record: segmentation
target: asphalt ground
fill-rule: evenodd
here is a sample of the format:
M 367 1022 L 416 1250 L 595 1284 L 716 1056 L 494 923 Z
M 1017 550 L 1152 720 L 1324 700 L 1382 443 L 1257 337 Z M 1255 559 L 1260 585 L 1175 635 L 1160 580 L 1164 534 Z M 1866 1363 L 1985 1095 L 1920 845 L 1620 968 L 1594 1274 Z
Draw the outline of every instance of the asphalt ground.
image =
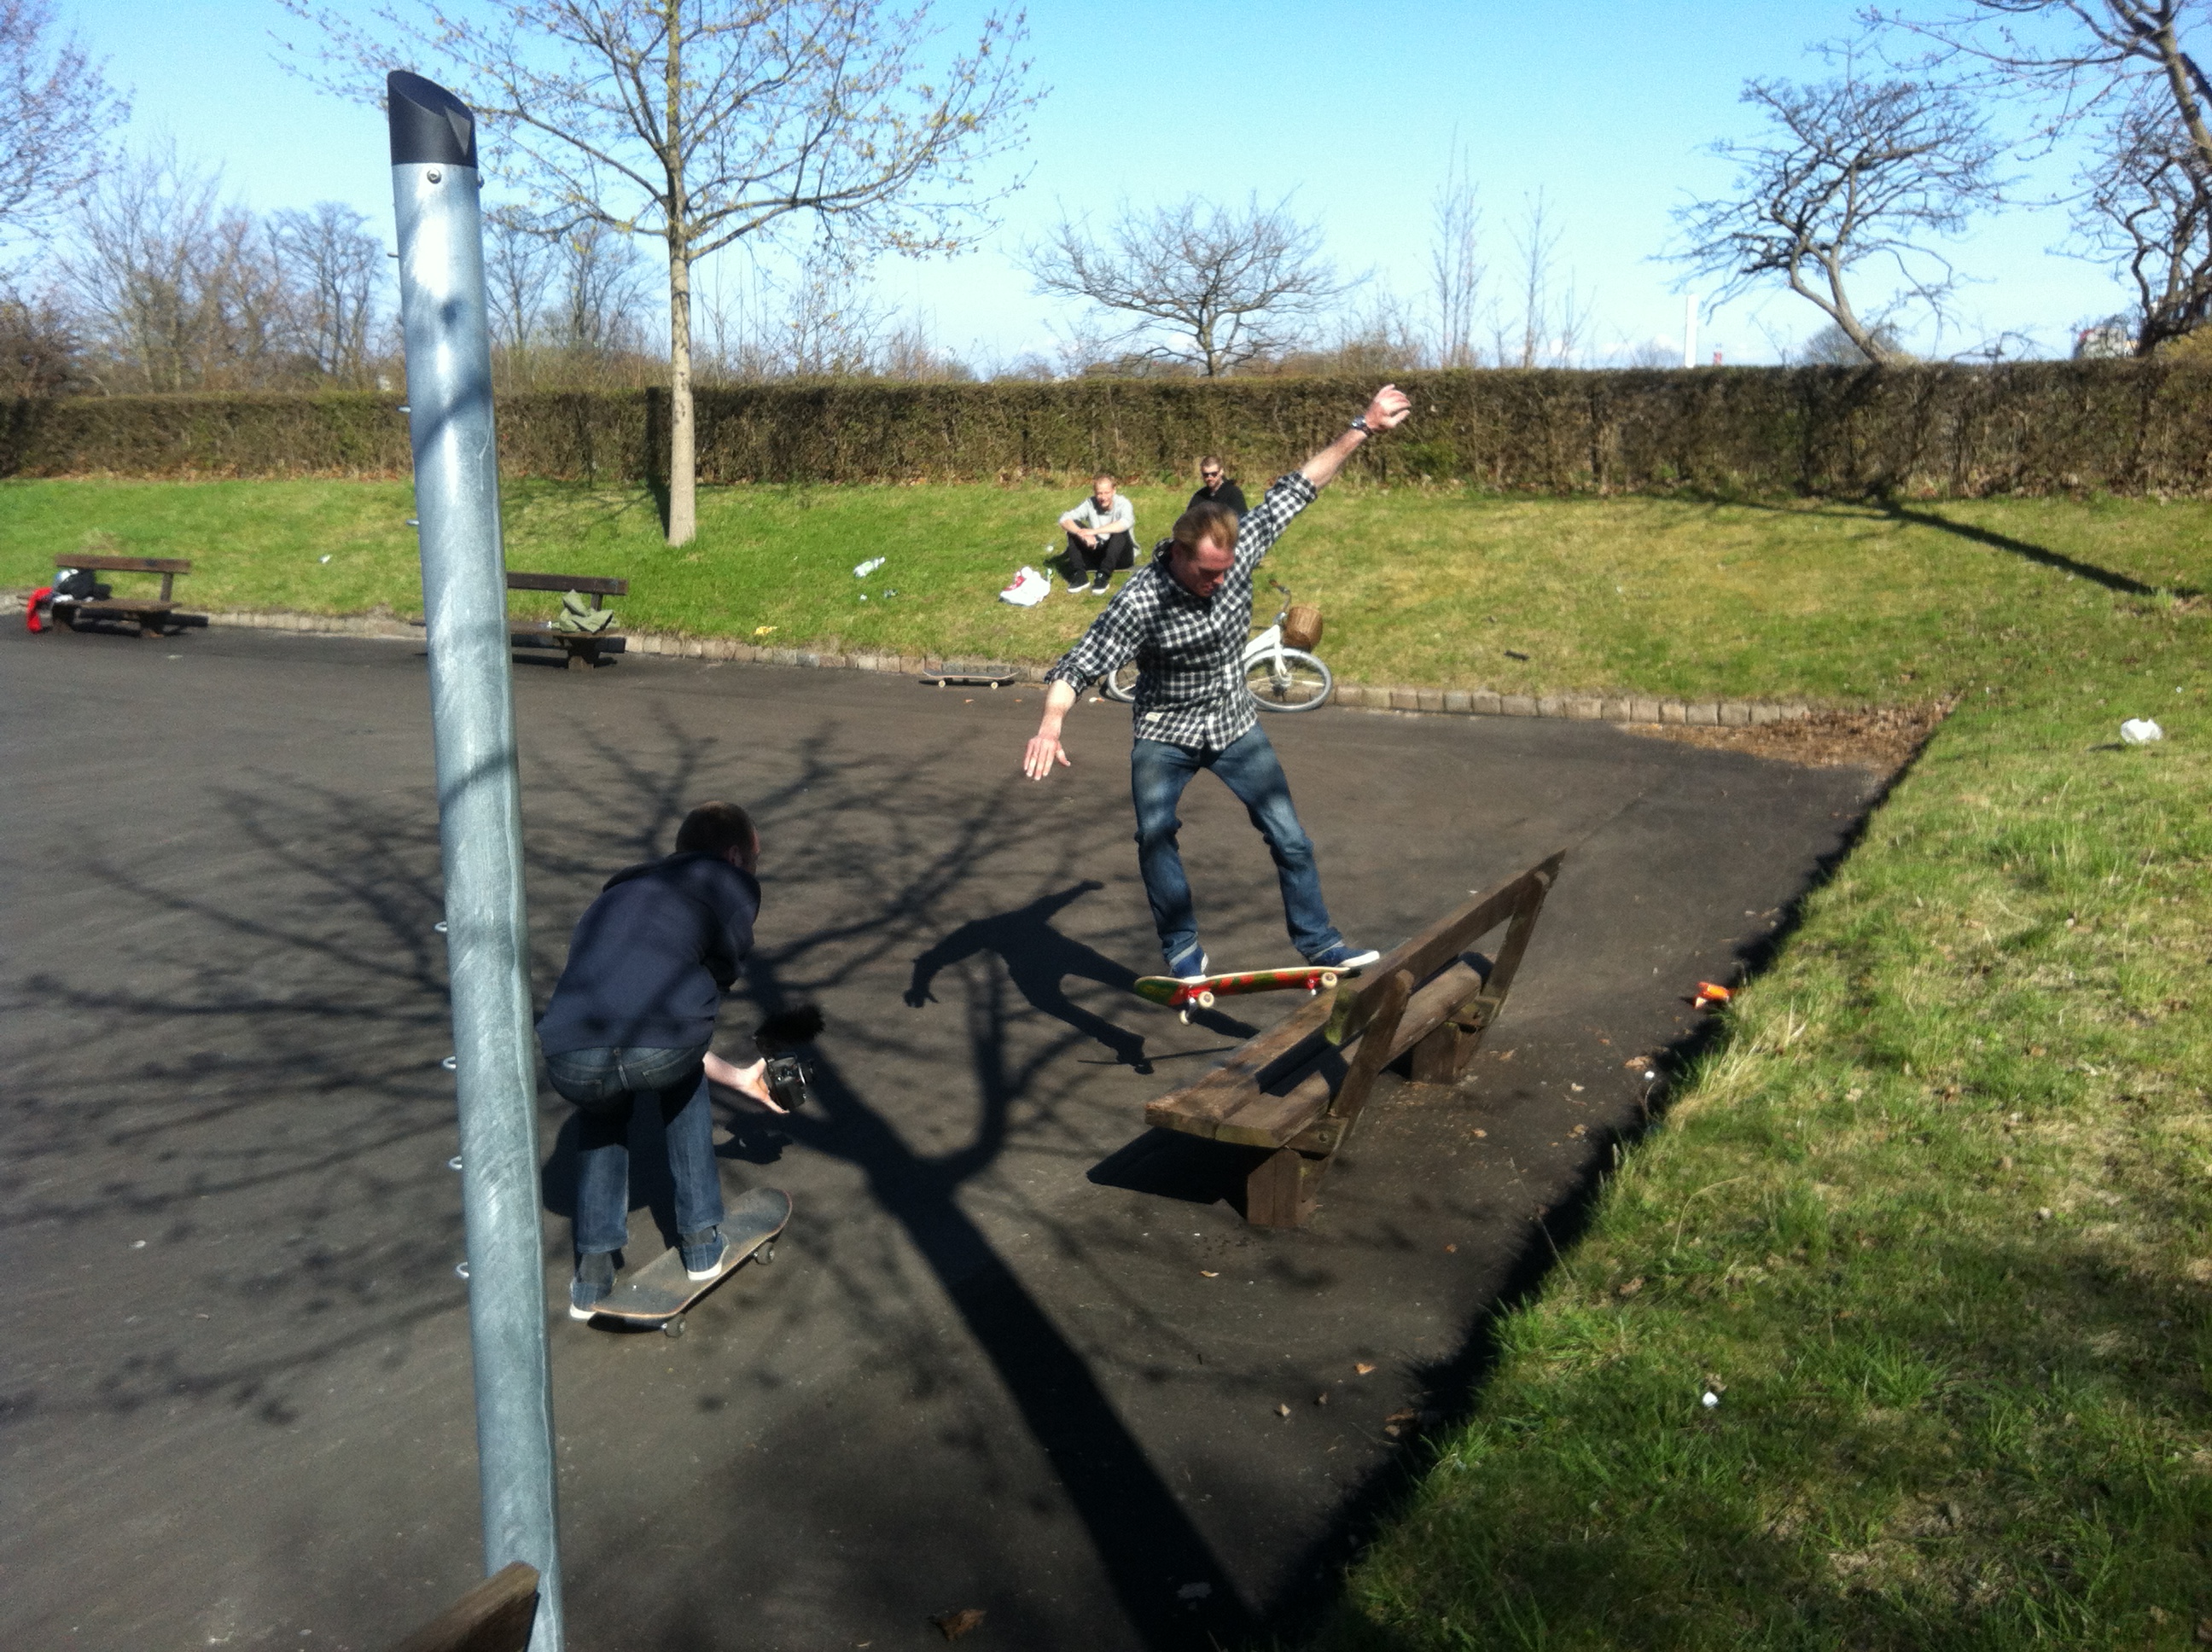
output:
M 570 1645 L 586 1649 L 940 1644 L 932 1615 L 981 1608 L 971 1646 L 1186 1647 L 1287 1631 L 1310 1619 L 1428 1430 L 1463 1410 L 1482 1373 L 1485 1315 L 1539 1278 L 1617 1136 L 1637 1127 L 1645 1086 L 1625 1062 L 1692 1035 L 1691 990 L 1755 952 L 1863 813 L 1875 781 L 1551 720 L 1404 717 L 1339 710 L 1269 720 L 1346 934 L 1384 947 L 1562 845 L 1571 852 L 1504 1015 L 1459 1090 L 1382 1086 L 1304 1231 L 1248 1229 L 1211 1145 L 1146 1133 L 1140 1108 L 1296 1005 L 1294 994 L 1235 1001 L 1187 1026 L 1127 990 L 1158 963 L 1133 859 L 1123 708 L 1085 702 L 1068 726 L 1076 768 L 1040 785 L 1017 774 L 1038 692 L 932 690 L 893 677 L 638 659 L 589 675 L 517 664 L 534 969 L 542 1005 L 574 920 L 610 870 L 666 848 L 685 808 L 711 796 L 745 802 L 763 823 L 765 903 L 748 992 L 723 1017 L 732 1056 L 766 1008 L 811 1000 L 826 1011 L 818 1106 L 787 1122 L 722 1096 L 726 1181 L 787 1187 L 797 1210 L 773 1267 L 745 1267 L 693 1309 L 681 1340 L 577 1326 L 562 1313 L 573 1127 L 549 1089 L 539 1114 Z M 215 631 L 162 641 L 0 631 L 7 725 L 3 1200 L 11 1290 L 0 1307 L 0 1643 L 14 1647 L 376 1647 L 398 1640 L 479 1576 L 479 1522 L 447 1032 L 427 700 L 420 646 Z M 1290 963 L 1266 852 L 1224 788 L 1201 776 L 1187 797 L 1183 839 L 1210 952 L 1222 967 Z M 672 1220 L 642 1127 L 630 1260 L 657 1254 Z

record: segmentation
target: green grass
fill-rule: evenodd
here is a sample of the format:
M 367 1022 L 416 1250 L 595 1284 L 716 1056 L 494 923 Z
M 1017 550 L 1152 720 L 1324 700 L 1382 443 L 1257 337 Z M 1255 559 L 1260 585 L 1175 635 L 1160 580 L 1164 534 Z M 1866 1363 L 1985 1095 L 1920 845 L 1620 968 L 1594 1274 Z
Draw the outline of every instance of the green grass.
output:
M 1498 1361 L 1468 1424 L 1439 1439 L 1407 1517 L 1369 1552 L 1323 1644 L 1332 1649 L 2183 1647 L 2211 1637 L 2212 1486 L 2212 847 L 2202 622 L 2104 598 L 2112 646 L 2067 667 L 2077 684 L 1971 700 L 1941 731 L 1835 879 L 1813 895 L 1777 966 L 1740 994 L 1716 1045 L 1681 1078 L 1677 1102 L 1603 1188 L 1592 1225 L 1530 1303 L 1494 1326 Z M 2169 741 L 2131 750 L 2112 743 L 2122 709 L 2161 712 Z
M 1884 508 L 1806 501 L 1766 505 L 1659 499 L 1503 499 L 1454 489 L 1328 491 L 1271 557 L 1273 572 L 1328 616 L 1322 653 L 1347 681 L 1855 702 L 1923 700 L 1982 685 L 2069 677 L 2090 659 L 2128 655 L 2133 633 L 2169 604 L 2160 592 L 2212 588 L 2212 505 L 2195 501 L 1990 501 Z M 521 481 L 506 487 L 507 544 L 514 568 L 629 577 L 635 593 L 617 605 L 631 629 L 771 639 L 780 646 L 1050 660 L 1081 631 L 1095 605 L 1060 591 L 1035 611 L 994 601 L 1017 566 L 1040 562 L 1073 489 L 978 486 L 718 489 L 702 491 L 699 542 L 680 551 L 662 545 L 648 495 Z M 84 550 L 191 557 L 198 569 L 179 588 L 195 604 L 332 614 L 421 611 L 405 483 L 17 482 L 0 486 L 0 585 L 43 584 L 56 555 Z M 1142 538 L 1164 531 L 1184 493 L 1136 489 Z M 2093 574 L 2074 577 L 2053 558 L 2124 575 L 2148 589 L 2118 601 Z M 878 554 L 888 564 L 863 582 L 850 568 Z M 517 597 L 518 613 L 551 612 L 549 598 Z

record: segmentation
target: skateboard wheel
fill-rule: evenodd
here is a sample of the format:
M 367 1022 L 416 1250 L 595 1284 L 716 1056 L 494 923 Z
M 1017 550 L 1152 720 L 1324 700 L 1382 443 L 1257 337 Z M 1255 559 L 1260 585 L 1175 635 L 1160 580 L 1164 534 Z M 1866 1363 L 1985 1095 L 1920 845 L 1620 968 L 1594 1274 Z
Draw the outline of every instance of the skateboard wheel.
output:
M 1203 991 L 1197 995 L 1195 1001 L 1200 1007 L 1210 1008 L 1213 1006 L 1216 996 L 1210 991 Z
M 1338 985 L 1339 976 L 1334 971 L 1324 971 L 1319 978 L 1319 984 L 1322 988 L 1332 988 Z
M 763 1265 L 771 1264 L 774 1260 L 775 1242 L 770 1241 L 759 1248 L 756 1254 L 756 1257 L 758 1262 Z
M 664 1334 L 670 1338 L 681 1338 L 684 1332 L 684 1318 L 681 1315 L 676 1315 L 664 1321 L 661 1327 Z
M 1190 1019 L 1190 1011 L 1187 1007 L 1178 1012 L 1182 1023 L 1188 1024 Z

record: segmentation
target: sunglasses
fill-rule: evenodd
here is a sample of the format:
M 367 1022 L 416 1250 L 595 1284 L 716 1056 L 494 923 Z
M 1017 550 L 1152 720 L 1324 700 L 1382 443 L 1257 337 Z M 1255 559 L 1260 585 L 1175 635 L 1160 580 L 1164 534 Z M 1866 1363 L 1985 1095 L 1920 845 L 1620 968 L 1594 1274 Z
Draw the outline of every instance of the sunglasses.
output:
M 1218 479 L 1222 474 L 1220 471 L 1214 470 L 1201 471 L 1202 479 L 1210 480 Z

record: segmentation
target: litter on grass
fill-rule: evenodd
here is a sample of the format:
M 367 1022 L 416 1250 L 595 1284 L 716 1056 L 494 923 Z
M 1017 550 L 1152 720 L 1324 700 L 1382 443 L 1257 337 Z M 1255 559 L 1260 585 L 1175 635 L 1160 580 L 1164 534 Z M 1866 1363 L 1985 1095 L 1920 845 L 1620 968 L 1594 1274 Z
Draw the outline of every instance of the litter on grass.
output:
M 1050 591 L 1050 581 L 1034 568 L 1024 565 L 1018 572 L 1012 581 L 999 593 L 1000 601 L 1017 606 L 1032 607 L 1042 602 Z
M 855 578 L 863 578 L 885 565 L 886 558 L 878 556 L 863 562 L 854 567 L 853 573 Z
M 1693 1008 L 1702 1009 L 1730 1002 L 1732 995 L 1730 989 L 1724 986 L 1706 981 L 1699 981 L 1692 1005 Z
M 2162 730 L 2156 721 L 2146 719 L 2130 719 L 2122 724 L 2120 732 L 2122 741 L 2127 745 L 2137 745 L 2162 740 Z

